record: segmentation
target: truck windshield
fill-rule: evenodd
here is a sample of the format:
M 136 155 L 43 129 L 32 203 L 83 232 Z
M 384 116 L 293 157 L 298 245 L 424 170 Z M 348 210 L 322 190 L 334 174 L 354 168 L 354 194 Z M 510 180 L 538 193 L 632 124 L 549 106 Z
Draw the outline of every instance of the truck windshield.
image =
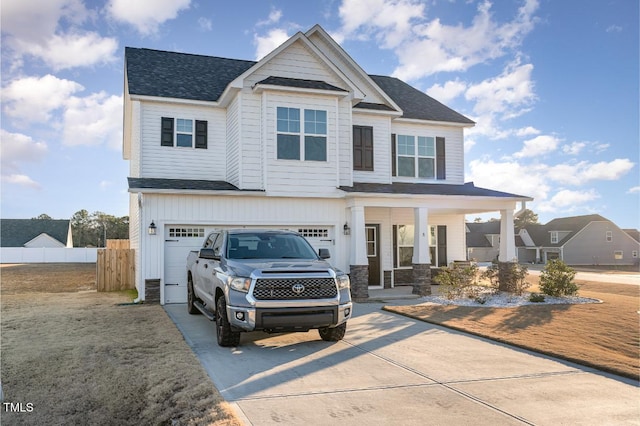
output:
M 304 238 L 298 235 L 294 234 L 267 232 L 231 233 L 228 235 L 227 254 L 227 259 L 317 259 L 318 257 L 314 250 Z

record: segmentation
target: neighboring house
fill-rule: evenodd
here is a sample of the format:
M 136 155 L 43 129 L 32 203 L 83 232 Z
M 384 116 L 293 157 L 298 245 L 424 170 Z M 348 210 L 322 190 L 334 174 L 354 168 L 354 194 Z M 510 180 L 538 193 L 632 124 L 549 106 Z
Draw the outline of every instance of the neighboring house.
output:
M 500 248 L 500 221 L 491 221 L 487 222 L 480 222 L 466 223 L 466 233 L 467 259 L 479 262 L 490 262 L 498 259 Z
M 0 219 L 0 247 L 29 248 L 73 248 L 73 243 L 71 225 L 70 220 L 28 219 Z
M 540 262 L 544 263 L 552 259 L 559 259 L 570 265 L 632 265 L 637 264 L 640 250 L 640 243 L 609 220 L 597 214 L 553 219 L 545 225 L 528 225 L 517 233 L 521 240 L 518 249 L 520 262 Z
M 413 291 L 429 292 L 430 267 L 466 259 L 465 215 L 496 211 L 501 213 L 501 260 L 510 261 L 516 257 L 513 216 L 516 205 L 532 198 L 478 187 L 464 181 L 464 130 L 475 123 L 397 78 L 367 74 L 319 25 L 304 33 L 299 32 L 258 62 L 127 47 L 125 53 L 123 158 L 130 162 L 130 242 L 136 253 L 136 286 L 143 300 L 146 287 L 159 283 L 162 304 L 186 301 L 186 258 L 189 251 L 198 248 L 209 231 L 226 227 L 290 228 L 304 235 L 315 248 L 329 248 L 333 265 L 351 274 L 354 297 L 367 297 L 369 286 L 378 288 L 417 283 Z
M 629 235 L 635 240 L 639 242 L 640 242 L 640 231 L 637 229 L 622 229 L 623 231 Z

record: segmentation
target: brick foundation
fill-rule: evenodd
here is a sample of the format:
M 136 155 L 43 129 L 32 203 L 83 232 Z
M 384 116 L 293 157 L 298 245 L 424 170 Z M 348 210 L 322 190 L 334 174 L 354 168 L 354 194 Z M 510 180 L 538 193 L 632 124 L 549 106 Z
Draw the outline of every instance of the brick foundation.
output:
M 413 264 L 413 287 L 412 294 L 416 294 L 420 296 L 424 296 L 431 295 L 431 269 L 430 264 Z
M 365 300 L 369 298 L 368 289 L 368 265 L 350 265 L 351 294 L 353 300 L 356 301 Z

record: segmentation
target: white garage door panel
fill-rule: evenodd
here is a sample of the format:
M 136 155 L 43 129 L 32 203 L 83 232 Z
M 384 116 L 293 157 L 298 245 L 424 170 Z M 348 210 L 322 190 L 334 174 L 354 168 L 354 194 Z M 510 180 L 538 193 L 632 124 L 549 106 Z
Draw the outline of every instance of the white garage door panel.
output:
M 205 237 L 209 231 L 207 228 L 200 226 L 168 226 L 165 232 L 166 237 L 165 241 L 164 262 L 164 303 L 186 303 L 187 297 L 187 290 L 186 283 L 187 279 L 186 266 L 186 260 L 188 255 L 191 250 L 197 250 L 202 246 Z

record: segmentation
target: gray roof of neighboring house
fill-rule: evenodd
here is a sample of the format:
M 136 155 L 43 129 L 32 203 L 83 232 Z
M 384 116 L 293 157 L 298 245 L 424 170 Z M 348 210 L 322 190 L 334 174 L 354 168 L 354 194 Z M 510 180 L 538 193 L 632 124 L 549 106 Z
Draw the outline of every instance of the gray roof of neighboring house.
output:
M 492 247 L 492 245 L 486 236 L 493 234 L 500 234 L 500 221 L 490 221 L 488 222 L 467 222 L 466 225 L 469 230 L 466 234 L 466 243 L 467 247 Z
M 474 186 L 473 182 L 469 182 L 462 185 L 440 184 L 402 183 L 383 184 L 375 183 L 360 183 L 354 182 L 352 186 L 341 186 L 340 189 L 346 192 L 371 193 L 398 194 L 435 195 L 483 196 L 490 197 L 513 198 L 511 197 L 529 199 L 531 198 L 514 194 L 477 187 Z
M 639 242 L 640 242 L 640 231 L 637 229 L 623 229 L 623 231 L 629 235 L 634 239 Z
M 44 233 L 66 245 L 70 223 L 70 220 L 26 219 L 0 219 L 0 247 L 21 247 L 38 236 Z
M 609 220 L 597 214 L 568 217 L 554 219 L 543 225 L 538 224 L 525 226 L 527 232 L 537 246 L 550 247 L 558 247 L 562 246 L 578 232 L 583 229 L 592 222 L 603 221 L 611 222 Z M 569 233 L 556 243 L 551 243 L 550 238 L 550 231 L 565 231 Z
M 140 48 L 125 47 L 125 66 L 130 95 L 152 96 L 207 101 L 217 101 L 229 83 L 258 62 Z M 403 118 L 470 124 L 474 122 L 411 86 L 394 77 L 371 75 L 372 80 L 403 110 Z M 294 85 L 296 79 L 291 79 L 271 76 L 261 82 L 265 84 Z M 299 80 L 297 84 L 311 84 L 312 88 L 328 88 L 328 90 L 343 90 L 327 83 L 307 80 Z M 356 107 L 370 109 L 389 110 L 388 106 L 360 102 Z M 276 81 L 279 83 L 265 83 L 265 81 Z

